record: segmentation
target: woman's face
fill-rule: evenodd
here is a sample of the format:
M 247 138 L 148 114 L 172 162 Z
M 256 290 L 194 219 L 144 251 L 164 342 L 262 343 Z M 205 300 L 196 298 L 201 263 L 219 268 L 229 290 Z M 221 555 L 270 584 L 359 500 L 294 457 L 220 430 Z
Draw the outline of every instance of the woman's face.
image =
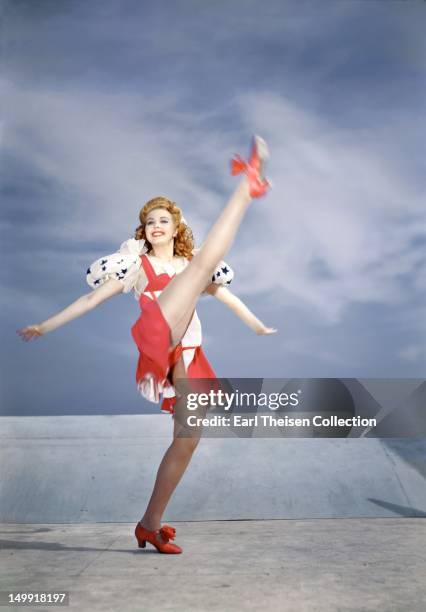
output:
M 156 246 L 168 244 L 173 239 L 176 234 L 176 229 L 172 215 L 169 211 L 163 208 L 156 208 L 149 212 L 146 220 L 145 231 L 146 238 L 153 247 Z

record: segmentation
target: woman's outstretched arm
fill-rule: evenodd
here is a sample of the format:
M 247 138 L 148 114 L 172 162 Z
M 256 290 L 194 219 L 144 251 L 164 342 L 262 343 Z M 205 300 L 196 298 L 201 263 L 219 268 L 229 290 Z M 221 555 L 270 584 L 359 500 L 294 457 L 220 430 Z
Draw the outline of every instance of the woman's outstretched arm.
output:
M 214 296 L 227 306 L 247 325 L 258 334 L 263 335 L 272 334 L 277 332 L 277 329 L 268 327 L 253 314 L 246 305 L 225 286 L 212 283 L 205 289 L 205 292 Z
M 25 341 L 41 336 L 92 310 L 108 299 L 118 294 L 123 292 L 123 283 L 116 279 L 109 279 L 99 287 L 87 294 L 83 295 L 67 307 L 41 323 L 32 325 L 18 329 L 17 332 Z

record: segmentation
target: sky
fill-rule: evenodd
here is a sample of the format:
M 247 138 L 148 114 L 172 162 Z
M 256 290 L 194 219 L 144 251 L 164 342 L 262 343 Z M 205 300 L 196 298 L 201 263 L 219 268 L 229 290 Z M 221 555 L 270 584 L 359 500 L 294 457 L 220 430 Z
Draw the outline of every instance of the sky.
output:
M 272 155 L 266 172 L 274 185 L 269 195 L 252 203 L 226 260 L 236 272 L 231 288 L 265 324 L 279 329 L 274 336 L 257 336 L 212 296 L 201 298 L 197 310 L 203 325 L 203 349 L 219 377 L 294 378 L 317 377 L 372 378 L 423 378 L 426 370 L 426 230 L 425 201 L 426 3 L 421 0 L 272 0 L 262 4 L 249 0 L 202 2 L 189 1 L 81 0 L 8 0 L 4 3 L 1 89 L 4 102 L 1 138 L 2 202 L 1 230 L 4 266 L 1 271 L 2 343 L 2 414 L 19 415 L 158 413 L 159 406 L 141 399 L 135 384 L 137 353 L 129 329 L 138 317 L 139 305 L 131 294 L 118 295 L 94 311 L 28 344 L 14 330 L 44 320 L 90 290 L 84 278 L 87 267 L 97 258 L 115 251 L 137 228 L 139 208 L 155 195 L 165 195 L 179 203 L 199 245 L 237 184 L 229 172 L 229 160 L 235 152 L 247 156 L 253 132 L 267 139 Z

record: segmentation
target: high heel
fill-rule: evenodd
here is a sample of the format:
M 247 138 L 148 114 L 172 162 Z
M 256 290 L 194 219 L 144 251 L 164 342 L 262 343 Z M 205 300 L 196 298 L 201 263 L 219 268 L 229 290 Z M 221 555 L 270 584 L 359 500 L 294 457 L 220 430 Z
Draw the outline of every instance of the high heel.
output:
M 135 529 L 135 536 L 138 542 L 139 548 L 145 548 L 147 541 L 157 548 L 158 552 L 169 554 L 177 554 L 182 553 L 182 549 L 169 541 L 175 538 L 176 529 L 169 525 L 164 525 L 159 529 L 154 531 L 150 531 L 144 528 L 139 521 Z M 157 536 L 161 536 L 159 540 Z
M 252 198 L 257 198 L 265 195 L 270 186 L 269 181 L 263 176 L 263 169 L 266 161 L 269 157 L 269 151 L 265 140 L 258 136 L 254 136 L 253 139 L 251 152 L 249 160 L 245 161 L 240 155 L 235 155 L 231 161 L 231 174 L 234 175 L 244 172 L 247 176 L 249 187 L 249 193 Z

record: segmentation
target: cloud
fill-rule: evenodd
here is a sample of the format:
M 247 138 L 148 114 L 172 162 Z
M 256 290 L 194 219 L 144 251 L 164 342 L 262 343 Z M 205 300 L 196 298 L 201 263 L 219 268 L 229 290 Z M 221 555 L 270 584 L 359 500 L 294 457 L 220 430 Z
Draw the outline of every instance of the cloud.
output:
M 281 303 L 311 306 L 329 323 L 340 320 L 344 309 L 352 303 L 404 304 L 413 298 L 422 284 L 420 271 L 425 262 L 423 239 L 426 235 L 421 185 L 412 184 L 399 166 L 397 147 L 387 148 L 389 142 L 398 142 L 398 133 L 406 127 L 402 117 L 389 129 L 385 142 L 381 137 L 383 126 L 379 125 L 368 133 L 337 127 L 331 122 L 269 91 L 237 96 L 232 103 L 246 123 L 247 133 L 253 125 L 269 139 L 272 152 L 270 171 L 275 187 L 264 200 L 255 203 L 241 230 L 243 248 L 232 254 L 243 293 L 274 294 Z M 148 101 L 141 96 L 25 90 L 8 84 L 9 107 L 14 109 L 6 134 L 6 151 L 20 156 L 39 173 L 74 194 L 72 209 L 65 225 L 58 220 L 49 227 L 51 237 L 67 241 L 75 235 L 87 248 L 91 241 L 103 240 L 118 244 L 134 230 L 139 205 L 157 193 L 169 194 L 176 200 L 191 203 L 184 211 L 198 235 L 204 234 L 218 213 L 232 182 L 218 167 L 217 157 L 233 150 L 229 134 L 209 131 L 201 122 L 191 126 L 190 114 L 173 112 L 173 102 Z M 207 170 L 218 178 L 207 186 L 202 183 Z M 402 284 L 410 275 L 418 279 L 408 291 Z M 41 203 L 48 209 L 56 207 L 53 200 Z M 167 129 L 161 127 L 163 116 L 167 116 Z M 94 249 L 87 263 L 97 256 Z
M 368 132 L 338 127 L 282 97 L 265 91 L 247 96 L 240 96 L 239 104 L 247 125 L 255 125 L 270 141 L 272 154 L 269 172 L 275 184 L 267 200 L 256 203 L 259 241 L 251 235 L 251 243 L 238 253 L 237 264 L 244 275 L 244 290 L 250 293 L 273 292 L 285 303 L 305 302 L 313 306 L 330 322 L 340 320 L 344 308 L 353 303 L 405 304 L 416 297 L 416 289 L 405 285 L 407 278 L 417 278 L 419 267 L 425 264 L 424 186 L 411 183 L 409 174 L 405 173 L 403 159 L 398 164 L 398 145 L 388 149 L 389 143 L 398 143 L 400 130 L 414 128 L 412 118 L 399 114 L 395 126 L 389 125 L 386 140 L 382 138 L 383 126 L 379 125 Z M 253 260 L 249 270 L 242 264 L 249 259 Z
M 256 131 L 269 140 L 272 154 L 268 172 L 275 185 L 270 194 L 250 207 L 227 259 L 237 273 L 232 287 L 262 319 L 281 329 L 276 338 L 253 338 L 239 322 L 206 304 L 204 315 L 206 340 L 224 376 L 229 372 L 279 375 L 335 375 L 339 360 L 346 375 L 397 375 L 423 371 L 425 356 L 419 349 L 425 336 L 424 294 L 426 285 L 426 253 L 424 122 L 424 37 L 420 3 L 330 1 L 326 7 L 296 2 L 269 2 L 259 11 L 258 2 L 198 3 L 188 0 L 167 6 L 105 0 L 34 8 L 32 3 L 9 3 L 6 15 L 7 44 L 4 49 L 2 95 L 5 102 L 2 143 L 5 190 L 2 230 L 5 255 L 12 264 L 1 268 L 3 304 L 11 321 L 31 322 L 65 306 L 88 288 L 83 277 L 88 265 L 132 235 L 141 205 L 155 194 L 166 194 L 182 205 L 199 244 L 237 183 L 228 173 L 228 160 L 233 153 L 247 154 L 249 134 Z M 58 332 L 58 340 L 73 339 L 66 349 L 70 372 L 79 361 L 81 349 L 91 342 L 87 365 L 95 378 L 123 361 L 123 377 L 134 348 L 128 333 L 136 304 L 123 298 L 105 306 L 91 318 Z M 125 378 L 113 382 L 118 397 L 129 393 Z M 99 392 L 81 381 L 81 394 Z M 50 367 L 59 367 L 58 353 L 51 352 Z M 17 348 L 5 343 L 7 356 Z M 10 394 L 18 397 L 18 383 Z M 100 341 L 103 365 L 98 360 Z
M 58 224 L 50 230 L 57 236 L 64 238 L 74 234 L 85 240 L 104 238 L 116 240 L 120 234 L 126 236 L 130 224 L 136 226 L 139 207 L 154 194 L 171 192 L 179 198 L 204 202 L 207 206 L 211 196 L 190 172 L 191 137 L 185 135 L 186 124 L 168 114 L 166 105 L 137 95 L 132 97 L 77 91 L 64 92 L 21 88 L 9 83 L 8 92 L 8 107 L 14 111 L 9 115 L 5 141 L 5 152 L 20 156 L 24 163 L 29 163 L 42 176 L 61 185 L 64 192 L 73 194 L 72 217 L 66 228 Z M 45 201 L 46 208 L 54 208 L 56 203 Z M 173 108 L 173 100 L 168 99 L 168 109 Z M 157 113 L 154 120 L 151 115 L 154 105 Z
M 404 360 L 411 362 L 417 362 L 422 361 L 426 364 L 426 350 L 423 344 L 422 345 L 416 344 L 409 344 L 404 347 L 398 351 L 398 355 Z

